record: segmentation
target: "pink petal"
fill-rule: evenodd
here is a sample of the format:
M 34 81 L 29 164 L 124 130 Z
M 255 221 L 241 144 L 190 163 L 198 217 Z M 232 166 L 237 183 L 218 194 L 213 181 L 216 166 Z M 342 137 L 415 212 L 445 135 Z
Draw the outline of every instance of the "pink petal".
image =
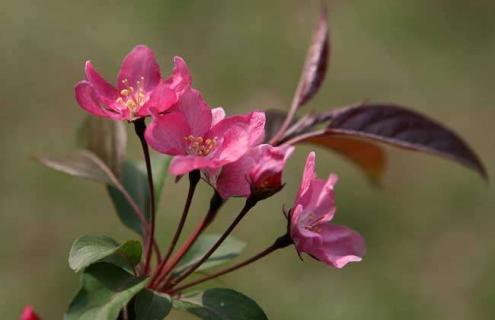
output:
M 75 89 L 75 93 L 76 99 L 81 107 L 86 111 L 93 115 L 116 120 L 124 120 L 125 116 L 122 114 L 104 107 L 97 94 L 88 81 L 82 81 L 77 83 Z
M 355 231 L 347 227 L 333 224 L 320 225 L 320 232 L 323 240 L 322 247 L 308 253 L 312 254 L 322 261 L 337 268 L 341 268 L 350 262 L 356 262 L 361 261 L 366 252 L 366 246 L 363 237 Z
M 96 93 L 100 97 L 101 101 L 107 105 L 112 105 L 119 96 L 117 90 L 100 75 L 94 68 L 91 62 L 87 60 L 85 67 L 85 72 L 87 80 L 92 86 Z
M 338 179 L 336 174 L 331 174 L 327 180 L 320 188 L 321 189 L 316 192 L 317 196 L 313 205 L 315 209 L 313 213 L 321 219 L 321 222 L 327 222 L 332 220 L 336 210 L 334 187 Z
M 308 155 L 305 165 L 303 173 L 303 175 L 298 193 L 296 197 L 296 202 L 298 202 L 298 199 L 304 195 L 306 193 L 310 186 L 312 180 L 314 179 L 315 175 L 315 157 L 316 157 L 314 152 L 310 152 Z
M 170 89 L 168 85 L 166 85 L 163 81 L 155 87 L 148 101 L 138 110 L 137 115 L 140 116 L 147 116 L 151 114 L 157 115 L 166 111 L 172 107 L 178 100 L 175 92 Z
M 266 144 L 261 144 L 252 149 L 252 157 L 256 159 L 256 166 L 251 170 L 250 175 L 251 179 L 257 183 L 269 178 L 274 175 L 283 171 L 286 162 L 288 158 L 293 152 L 295 148 L 292 146 L 286 145 L 278 147 L 274 147 L 270 145 Z
M 212 126 L 216 125 L 219 122 L 225 118 L 226 114 L 223 108 L 222 107 L 218 107 L 211 110 L 212 116 Z
M 264 130 L 266 119 L 265 112 L 253 112 L 248 115 L 250 116 L 249 123 L 248 134 L 249 132 L 249 145 L 253 146 L 260 143 L 264 140 L 264 136 L 265 130 Z
M 191 88 L 192 78 L 186 63 L 181 57 L 176 56 L 174 59 L 174 67 L 173 74 L 165 81 L 168 86 L 174 91 L 175 91 L 178 96 L 179 97 L 186 92 Z
M 211 155 L 211 157 L 215 157 L 217 162 L 214 166 L 221 166 L 237 160 L 248 151 L 248 147 L 250 146 L 249 127 L 251 118 L 251 114 L 247 115 L 227 117 L 214 126 L 208 134 L 207 138 L 217 139 L 218 145 Z
M 216 149 L 213 152 L 206 156 L 193 155 L 185 156 L 178 156 L 173 159 L 169 168 L 169 173 L 176 175 L 181 175 L 196 169 L 201 169 L 209 171 L 211 169 L 216 169 L 239 159 L 245 152 L 248 146 L 248 138 L 245 127 L 235 125 L 222 132 L 222 135 L 214 136 L 205 135 L 205 138 L 210 138 L 217 137 L 218 145 Z
M 290 220 L 290 235 L 294 242 L 299 253 L 300 252 L 306 252 L 310 251 L 314 248 L 320 247 L 321 243 L 321 235 L 315 232 L 313 232 L 307 229 L 304 222 L 305 217 L 308 213 L 304 211 L 304 209 L 301 205 L 297 205 L 291 212 Z
M 170 111 L 177 111 L 183 114 L 191 130 L 191 134 L 197 137 L 205 135 L 211 127 L 212 119 L 212 114 L 210 108 L 201 96 L 200 92 L 194 89 L 191 89 L 184 93 L 176 105 L 171 108 Z
M 124 59 L 117 78 L 117 87 L 119 91 L 128 87 L 123 83 L 126 79 L 129 85 L 136 89 L 138 81 L 141 81 L 145 91 L 149 92 L 160 82 L 161 76 L 159 64 L 157 62 L 153 51 L 144 45 L 137 45 Z
M 169 173 L 176 176 L 185 174 L 194 170 L 199 169 L 205 169 L 216 168 L 220 167 L 215 160 L 212 160 L 208 157 L 191 155 L 181 156 L 180 155 L 173 158 L 170 164 L 169 169 Z
M 238 160 L 232 163 L 227 164 L 222 168 L 215 185 L 216 189 L 222 197 L 224 199 L 234 196 L 249 196 L 251 192 L 250 184 L 248 180 L 248 176 L 255 163 L 255 158 L 250 154 L 246 154 Z
M 234 196 L 249 196 L 252 189 L 257 187 L 266 189 L 270 188 L 274 189 L 280 187 L 281 182 L 279 180 L 277 185 L 265 185 L 268 179 L 277 180 L 272 178 L 275 176 L 280 177 L 287 158 L 295 148 L 291 146 L 275 147 L 265 144 L 259 145 L 251 149 L 238 160 L 228 164 L 223 167 L 216 181 L 216 189 L 224 199 Z
M 160 116 L 154 117 L 152 121 L 148 126 L 145 133 L 145 139 L 152 148 L 159 152 L 171 155 L 185 155 L 187 151 L 187 147 L 185 138 L 191 134 L 191 131 L 183 114 L 178 112 L 173 112 Z
M 313 178 L 307 191 L 303 193 L 303 195 L 296 199 L 296 203 L 304 206 L 306 212 L 312 213 L 307 218 L 307 224 L 313 225 L 316 222 L 320 223 L 332 221 L 336 211 L 335 196 L 333 189 L 333 187 L 336 181 L 336 175 L 330 175 L 329 179 L 326 181 L 317 177 Z

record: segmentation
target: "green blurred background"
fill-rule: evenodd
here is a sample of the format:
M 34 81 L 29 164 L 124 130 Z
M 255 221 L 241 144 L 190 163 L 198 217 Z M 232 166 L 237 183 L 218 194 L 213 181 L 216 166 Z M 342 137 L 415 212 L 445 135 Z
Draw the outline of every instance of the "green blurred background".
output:
M 73 85 L 83 77 L 84 60 L 91 59 L 107 78 L 114 79 L 122 57 L 136 44 L 145 43 L 155 50 L 165 73 L 170 72 L 172 55 L 183 55 L 192 70 L 195 85 L 213 106 L 223 105 L 229 113 L 245 112 L 255 108 L 284 108 L 290 101 L 319 8 L 318 1 L 285 0 L 145 1 L 122 1 L 2 0 L 0 7 L 0 135 L 0 215 L 0 318 L 15 320 L 24 304 L 33 304 L 45 319 L 59 319 L 79 284 L 78 277 L 69 270 L 66 260 L 72 240 L 86 233 L 107 233 L 122 241 L 133 236 L 118 221 L 102 186 L 53 172 L 32 161 L 32 154 L 60 153 L 73 149 L 75 129 L 85 115 L 74 100 Z M 323 176 L 333 171 L 339 173 L 337 221 L 359 230 L 366 237 L 369 251 L 364 261 L 341 270 L 330 269 L 308 258 L 302 263 L 291 248 L 210 285 L 233 287 L 257 300 L 272 319 L 493 319 L 495 308 L 495 196 L 493 189 L 472 172 L 444 160 L 398 150 L 389 150 L 389 168 L 382 188 L 373 188 L 353 165 L 324 150 L 318 150 L 318 173 Z M 494 172 L 495 68 L 495 1 L 489 0 L 331 0 L 330 5 L 333 49 L 330 72 L 321 92 L 305 110 L 322 110 L 360 100 L 399 102 L 440 120 L 464 136 L 481 156 L 490 173 Z M 262 249 L 284 230 L 281 205 L 291 205 L 309 147 L 300 147 L 289 163 L 286 176 L 287 186 L 280 195 L 260 205 L 236 232 L 236 236 L 248 242 L 247 255 Z M 161 242 L 166 241 L 177 220 L 187 186 L 184 180 L 176 185 L 168 181 L 163 198 L 158 231 Z M 202 185 L 188 228 L 203 214 L 211 190 Z M 212 229 L 218 231 L 231 220 L 241 201 L 230 202 Z M 131 158 L 140 159 L 135 138 L 130 135 Z M 172 319 L 190 319 L 185 315 L 176 313 Z

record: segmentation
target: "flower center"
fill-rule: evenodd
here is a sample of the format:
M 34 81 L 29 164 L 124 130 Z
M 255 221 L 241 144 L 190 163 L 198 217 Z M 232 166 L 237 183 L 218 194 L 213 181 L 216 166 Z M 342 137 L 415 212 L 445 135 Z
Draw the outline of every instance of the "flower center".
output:
M 315 214 L 313 212 L 308 215 L 308 218 L 305 224 L 305 229 L 315 232 L 319 232 L 321 228 L 320 229 L 320 224 L 324 217 L 321 217 L 317 218 Z
M 128 80 L 124 79 L 122 82 L 125 88 L 120 91 L 120 97 L 116 101 L 122 106 L 128 109 L 133 113 L 138 109 L 144 105 L 147 100 L 147 97 L 144 88 L 144 77 L 141 77 L 136 84 L 136 88 L 130 85 Z
M 215 148 L 217 143 L 217 137 L 204 139 L 203 137 L 196 137 L 191 135 L 184 137 L 185 140 L 189 145 L 187 149 L 189 155 L 206 156 L 212 152 Z

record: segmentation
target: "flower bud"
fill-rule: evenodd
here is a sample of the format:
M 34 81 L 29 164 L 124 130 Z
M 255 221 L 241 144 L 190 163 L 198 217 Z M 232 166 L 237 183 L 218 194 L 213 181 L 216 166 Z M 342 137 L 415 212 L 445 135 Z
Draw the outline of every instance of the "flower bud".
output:
M 237 161 L 223 167 L 218 176 L 213 184 L 217 190 L 224 199 L 234 196 L 251 197 L 260 200 L 264 199 L 276 193 L 283 187 L 282 178 L 282 172 L 288 158 L 292 153 L 295 147 L 289 146 L 274 147 L 267 144 L 261 144 L 251 149 L 241 158 Z
M 39 316 L 35 313 L 33 307 L 31 306 L 26 306 L 23 310 L 21 315 L 20 320 L 41 320 Z

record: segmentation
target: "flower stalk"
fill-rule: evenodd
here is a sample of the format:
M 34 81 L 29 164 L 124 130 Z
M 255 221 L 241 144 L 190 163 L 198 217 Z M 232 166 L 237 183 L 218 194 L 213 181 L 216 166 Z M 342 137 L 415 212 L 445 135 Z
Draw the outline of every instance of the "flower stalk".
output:
M 251 197 L 247 198 L 244 206 L 241 210 L 237 216 L 227 229 L 217 241 L 203 257 L 190 267 L 183 273 L 178 277 L 170 282 L 171 283 L 165 286 L 172 287 L 178 283 L 183 280 L 192 273 L 208 259 L 220 246 L 231 233 L 240 222 L 246 215 L 257 203 L 258 199 Z
M 225 202 L 216 191 L 210 201 L 210 206 L 208 211 L 206 215 L 203 219 L 198 225 L 183 245 L 179 249 L 177 253 L 168 261 L 162 261 L 161 265 L 157 269 L 150 283 L 151 288 L 164 287 L 160 285 L 165 279 L 167 283 L 169 273 L 175 268 L 182 258 L 192 246 L 205 229 L 209 226 L 216 216 L 218 211 Z
M 180 220 L 176 231 L 172 240 L 170 244 L 167 252 L 163 260 L 164 264 L 169 259 L 174 250 L 182 231 L 189 212 L 192 200 L 198 183 L 200 179 L 200 174 L 199 170 L 195 170 L 189 173 L 189 189 L 182 215 Z
M 145 247 L 145 259 L 143 271 L 145 275 L 149 273 L 150 265 L 152 254 L 153 245 L 155 240 L 154 235 L 155 230 L 156 210 L 155 195 L 152 171 L 150 156 L 148 145 L 145 139 L 144 135 L 146 128 L 146 126 L 144 118 L 141 118 L 134 121 L 135 132 L 139 139 L 141 144 L 145 162 L 146 166 L 148 182 L 149 195 L 149 199 L 151 211 L 150 223 L 149 228 L 148 236 Z
M 170 293 L 178 293 L 184 290 L 199 284 L 219 277 L 232 272 L 240 269 L 255 262 L 276 251 L 284 248 L 292 244 L 292 241 L 289 236 L 286 234 L 277 239 L 273 244 L 268 247 L 257 254 L 246 260 L 231 267 L 226 269 L 202 278 L 196 280 L 175 288 Z

